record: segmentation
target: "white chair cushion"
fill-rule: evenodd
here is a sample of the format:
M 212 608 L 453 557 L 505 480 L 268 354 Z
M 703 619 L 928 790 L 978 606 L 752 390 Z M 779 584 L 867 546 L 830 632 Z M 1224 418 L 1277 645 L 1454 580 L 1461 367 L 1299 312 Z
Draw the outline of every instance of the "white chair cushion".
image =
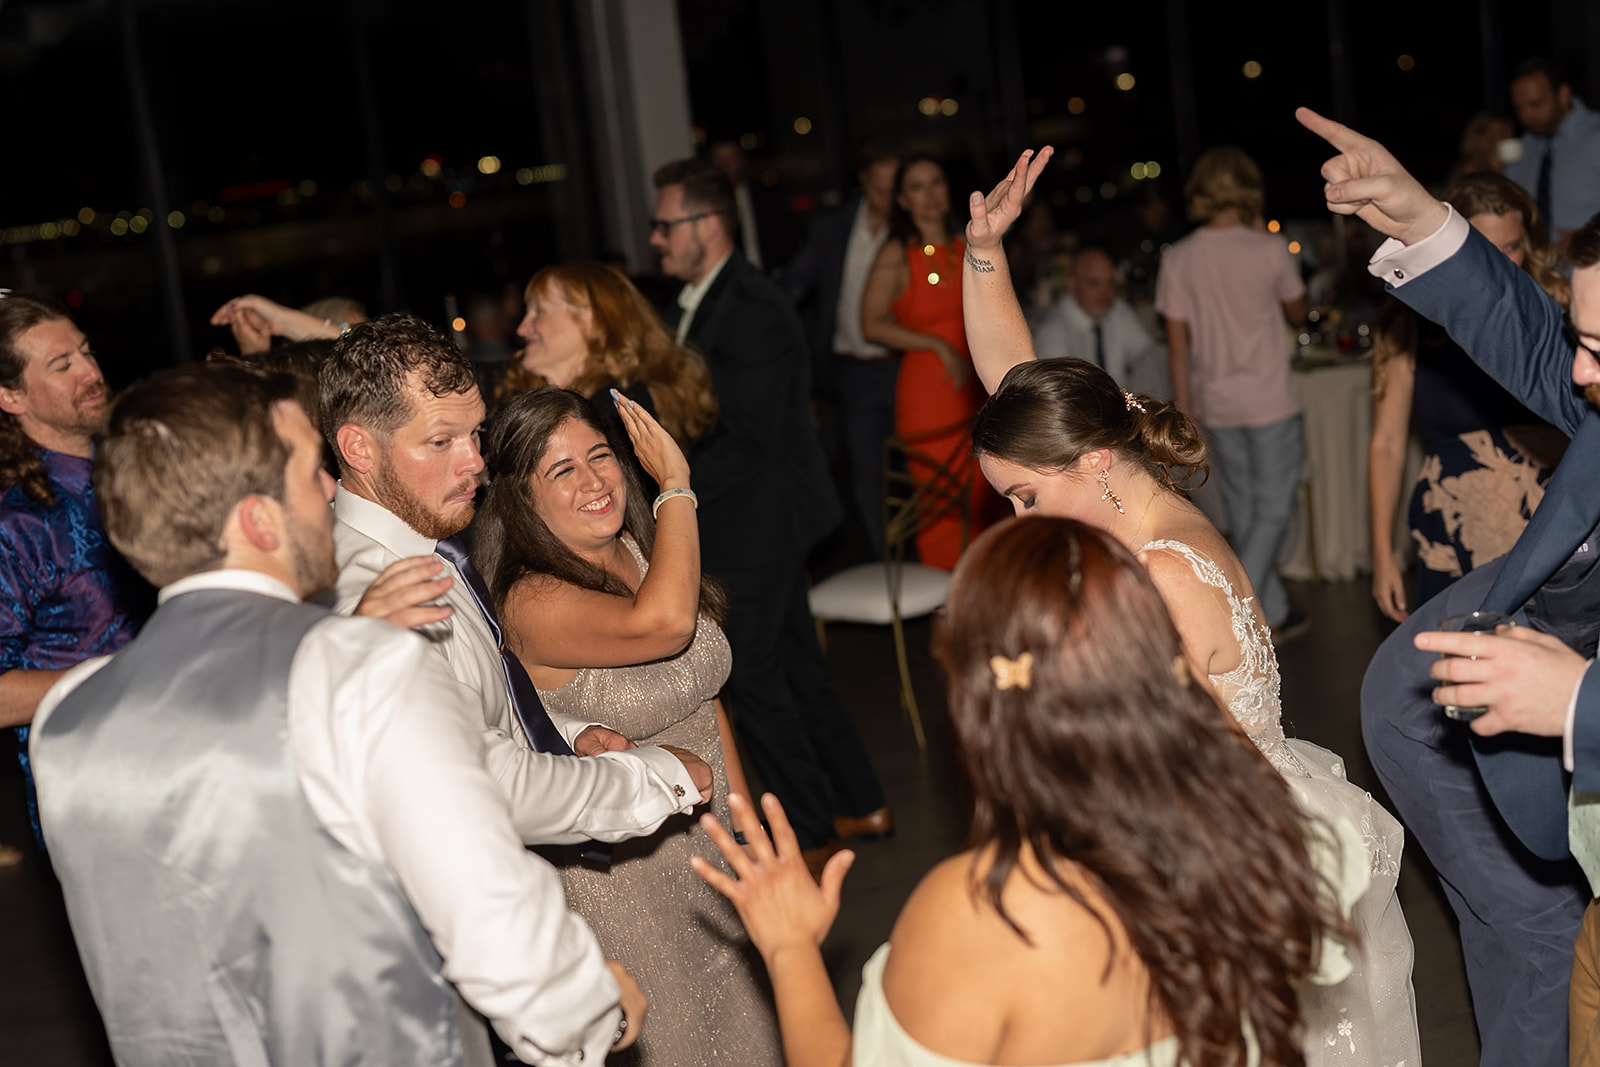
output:
M 809 598 L 812 615 L 825 620 L 887 625 L 892 621 L 892 611 L 888 593 L 886 567 L 881 562 L 855 566 L 834 575 L 811 588 Z M 933 611 L 945 602 L 951 578 L 951 572 L 919 564 L 904 564 L 901 569 L 900 614 L 903 619 L 920 617 Z

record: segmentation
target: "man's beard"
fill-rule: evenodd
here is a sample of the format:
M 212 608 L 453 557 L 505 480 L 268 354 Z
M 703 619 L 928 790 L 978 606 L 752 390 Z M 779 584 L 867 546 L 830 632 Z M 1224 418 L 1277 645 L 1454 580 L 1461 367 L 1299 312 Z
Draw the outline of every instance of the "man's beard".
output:
M 1584 387 L 1583 394 L 1586 400 L 1590 406 L 1595 408 L 1600 409 L 1600 383 L 1592 383 Z
M 300 595 L 304 599 L 336 585 L 339 573 L 331 530 L 294 526 L 290 531 L 291 565 Z
M 394 477 L 388 464 L 380 464 L 374 474 L 374 487 L 379 497 L 378 502 L 394 514 L 420 535 L 433 540 L 441 540 L 459 533 L 469 525 L 475 513 L 475 503 L 468 502 L 462 515 L 457 519 L 451 519 L 431 509 L 399 479 Z M 463 492 L 476 486 L 475 480 L 462 483 L 456 492 Z
M 96 387 L 86 391 L 82 396 L 74 398 L 71 418 L 55 429 L 62 432 L 89 437 L 101 437 L 107 432 L 111 407 L 108 388 L 102 380 Z M 88 402 L 101 397 L 105 398 L 104 402 L 95 407 L 86 406 Z

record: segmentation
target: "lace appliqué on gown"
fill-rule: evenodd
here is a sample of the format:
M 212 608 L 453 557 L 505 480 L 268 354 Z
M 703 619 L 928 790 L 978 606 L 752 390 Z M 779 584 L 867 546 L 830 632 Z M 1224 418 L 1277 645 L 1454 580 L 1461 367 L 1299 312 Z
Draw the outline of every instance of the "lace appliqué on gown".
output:
M 1166 550 L 1185 558 L 1198 580 L 1222 593 L 1229 605 L 1231 630 L 1240 652 L 1240 664 L 1232 670 L 1209 678 L 1217 694 L 1261 752 L 1285 778 L 1298 805 L 1325 828 L 1307 838 L 1314 863 L 1346 904 L 1358 939 L 1349 951 L 1324 951 L 1324 973 L 1338 974 L 1347 955 L 1351 973 L 1336 984 L 1307 986 L 1302 992 L 1303 1045 L 1309 1067 L 1419 1067 L 1421 1062 L 1411 978 L 1413 947 L 1395 892 L 1404 840 L 1401 824 L 1366 792 L 1347 780 L 1342 758 L 1305 740 L 1287 738 L 1282 727 L 1279 668 L 1267 626 L 1254 609 L 1253 598 L 1238 596 L 1220 566 L 1181 541 L 1157 540 L 1143 546 L 1140 551 Z M 1366 855 L 1351 855 L 1357 838 Z

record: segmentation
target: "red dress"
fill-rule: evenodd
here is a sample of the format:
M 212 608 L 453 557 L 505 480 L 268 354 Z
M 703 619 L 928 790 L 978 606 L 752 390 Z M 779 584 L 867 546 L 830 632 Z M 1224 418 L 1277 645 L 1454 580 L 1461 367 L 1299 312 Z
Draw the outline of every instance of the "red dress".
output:
M 954 386 L 934 350 L 907 350 L 901 364 L 896 391 L 896 433 L 910 446 L 946 463 L 964 481 L 972 481 L 969 541 L 987 524 L 993 496 L 970 454 L 970 425 L 985 396 L 970 361 L 963 320 L 960 270 L 965 242 L 956 240 L 947 245 L 909 245 L 906 250 L 911 282 L 890 308 L 899 325 L 946 340 L 967 362 L 968 380 L 960 389 Z M 953 569 L 963 548 L 963 522 L 958 512 L 933 521 L 916 539 L 920 561 L 934 567 Z M 924 480 L 933 474 L 930 464 L 913 462 L 908 465 L 913 479 Z

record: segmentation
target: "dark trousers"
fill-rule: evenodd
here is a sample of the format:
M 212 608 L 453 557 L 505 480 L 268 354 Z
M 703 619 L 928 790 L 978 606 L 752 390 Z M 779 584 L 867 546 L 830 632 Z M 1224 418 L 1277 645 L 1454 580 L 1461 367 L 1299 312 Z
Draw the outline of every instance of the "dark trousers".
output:
M 869 361 L 836 354 L 832 363 L 843 442 L 852 482 L 852 500 L 859 515 L 875 558 L 881 558 L 884 552 L 883 482 L 884 439 L 895 433 L 895 402 L 899 363 L 897 355 Z
M 1436 655 L 1415 650 L 1411 638 L 1420 631 L 1435 629 L 1442 618 L 1478 609 L 1502 563 L 1496 561 L 1473 570 L 1422 606 L 1386 640 L 1367 669 L 1362 691 L 1362 726 L 1368 754 L 1401 819 L 1434 866 L 1457 917 L 1482 1048 L 1481 1067 L 1565 1063 L 1568 1055 L 1568 1000 L 1574 945 L 1591 893 L 1575 861 L 1552 863 L 1536 857 L 1518 841 L 1499 815 L 1477 769 L 1464 724 L 1446 718 L 1430 696 L 1433 684 L 1427 672 Z
M 716 572 L 729 591 L 731 604 L 726 632 L 732 649 L 732 672 L 724 692 L 745 749 L 767 787 L 780 799 L 804 849 L 820 847 L 834 836 L 834 815 L 861 816 L 885 805 L 883 791 L 864 745 L 838 693 L 817 639 L 800 560 L 741 570 Z

